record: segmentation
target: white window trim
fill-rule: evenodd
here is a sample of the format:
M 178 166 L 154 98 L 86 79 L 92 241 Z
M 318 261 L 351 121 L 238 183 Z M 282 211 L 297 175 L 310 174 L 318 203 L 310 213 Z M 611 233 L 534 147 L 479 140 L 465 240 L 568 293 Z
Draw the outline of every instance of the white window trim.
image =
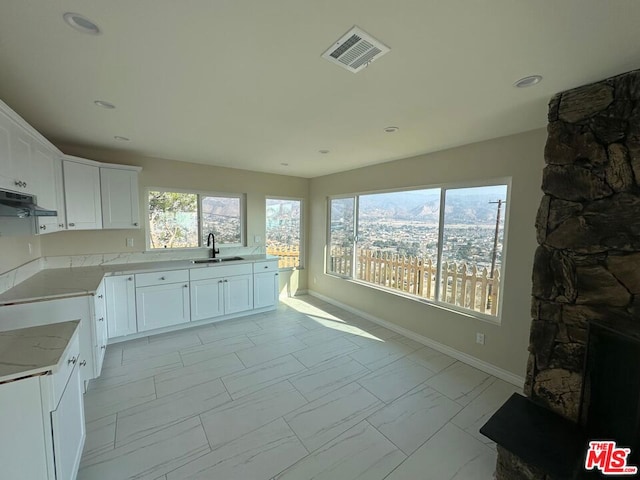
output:
M 504 274 L 507 258 L 509 223 L 511 203 L 512 177 L 499 177 L 480 180 L 424 185 L 365 191 L 353 193 L 328 196 L 326 203 L 326 241 L 324 271 L 326 275 L 351 282 L 358 285 L 379 290 L 411 300 L 437 307 L 493 324 L 501 324 L 504 298 L 505 278 Z M 446 197 L 446 190 L 491 186 L 496 185 L 507 185 L 507 197 L 505 202 L 502 259 L 500 267 L 500 292 L 496 316 L 489 315 L 439 300 L 443 232 L 444 209 L 440 208 L 438 252 L 438 266 L 436 282 L 436 299 L 432 300 L 378 285 L 359 280 L 354 277 L 356 249 L 354 249 L 350 275 L 342 275 L 330 271 L 331 210 L 331 200 L 354 198 L 354 234 L 357 238 L 359 210 L 358 198 L 362 195 L 412 191 L 441 188 L 441 208 Z
M 300 239 L 299 252 L 299 266 L 294 268 L 289 267 L 280 269 L 281 270 L 304 270 L 305 266 L 305 251 L 306 253 L 305 244 L 305 202 L 303 198 L 274 195 L 265 195 L 265 223 L 266 221 L 266 208 L 267 200 L 271 199 L 274 200 L 281 200 L 300 201 L 300 230 L 299 235 Z M 265 224 L 265 250 L 266 248 L 266 222 Z
M 229 247 L 242 247 L 246 246 L 246 194 L 242 193 L 218 192 L 165 187 L 156 187 L 150 186 L 145 188 L 145 223 L 146 227 L 145 238 L 145 252 L 171 252 L 200 251 L 208 247 L 202 244 L 203 239 L 202 228 L 202 196 L 237 198 L 240 200 L 240 214 L 241 218 L 240 225 L 240 229 L 241 243 L 216 243 L 216 246 Z M 171 248 L 151 248 L 150 223 L 149 215 L 150 211 L 149 206 L 149 191 L 156 191 L 166 193 L 174 193 L 193 194 L 198 195 L 198 236 L 199 246 L 195 247 Z

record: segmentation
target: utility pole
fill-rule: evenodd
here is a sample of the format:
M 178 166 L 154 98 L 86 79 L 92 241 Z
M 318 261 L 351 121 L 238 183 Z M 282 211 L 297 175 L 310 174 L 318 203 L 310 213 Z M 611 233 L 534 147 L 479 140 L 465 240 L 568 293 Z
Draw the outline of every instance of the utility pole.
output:
M 494 275 L 497 253 L 497 249 L 499 230 L 501 210 L 503 204 L 507 202 L 500 199 L 496 201 L 490 202 L 488 203 L 492 204 L 496 204 L 498 205 L 495 230 L 493 247 L 492 256 L 491 269 L 489 273 L 489 277 L 493 279 Z M 488 292 L 487 305 L 487 309 L 491 309 L 491 303 L 493 282 L 489 285 Z

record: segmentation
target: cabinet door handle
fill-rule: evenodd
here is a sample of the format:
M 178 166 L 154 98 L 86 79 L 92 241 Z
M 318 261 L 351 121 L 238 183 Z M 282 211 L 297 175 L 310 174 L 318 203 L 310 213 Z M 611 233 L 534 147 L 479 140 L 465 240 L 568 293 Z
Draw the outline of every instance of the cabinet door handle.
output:
M 218 282 L 219 284 L 223 283 L 223 280 L 219 280 Z
M 86 360 L 84 360 L 80 362 L 79 365 L 82 367 L 86 366 Z
M 133 224 L 134 226 L 138 226 L 139 225 L 138 222 L 134 222 Z
M 77 361 L 77 358 L 76 357 L 72 357 L 72 358 L 68 360 L 68 364 L 73 364 L 74 366 Z
M 75 223 L 69 223 L 68 225 L 71 227 L 75 227 Z
M 101 317 L 97 320 L 100 321 L 104 321 L 104 317 Z
M 279 274 L 277 273 L 273 276 L 279 276 Z
M 98 295 L 98 298 L 101 299 L 103 298 L 103 295 Z
M 226 283 L 228 283 L 228 280 L 226 279 L 223 281 Z
M 185 283 L 184 288 L 188 288 L 188 286 L 190 285 L 186 284 Z
M 159 277 L 161 278 L 159 279 L 164 281 L 166 279 L 163 275 L 163 277 Z
M 103 344 L 101 347 L 102 350 L 105 350 L 106 348 L 105 344 L 104 346 Z
M 128 277 L 127 281 L 128 280 L 129 281 L 133 281 L 133 277 Z
M 47 226 L 45 225 L 41 225 L 40 228 L 42 230 L 46 230 Z
M 268 266 L 264 266 L 264 269 L 268 269 L 269 267 Z
M 58 227 L 62 229 L 63 227 L 64 229 L 64 225 L 63 223 L 59 223 L 58 226 Z

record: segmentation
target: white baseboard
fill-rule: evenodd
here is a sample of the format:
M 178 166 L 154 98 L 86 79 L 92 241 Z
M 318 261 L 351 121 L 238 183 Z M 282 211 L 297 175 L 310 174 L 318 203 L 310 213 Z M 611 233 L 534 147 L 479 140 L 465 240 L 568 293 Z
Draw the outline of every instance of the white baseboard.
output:
M 312 290 L 307 290 L 308 294 L 382 326 L 431 348 L 496 377 L 521 388 L 524 387 L 525 379 L 522 377 L 463 352 L 436 341 L 393 323 L 374 316 Z

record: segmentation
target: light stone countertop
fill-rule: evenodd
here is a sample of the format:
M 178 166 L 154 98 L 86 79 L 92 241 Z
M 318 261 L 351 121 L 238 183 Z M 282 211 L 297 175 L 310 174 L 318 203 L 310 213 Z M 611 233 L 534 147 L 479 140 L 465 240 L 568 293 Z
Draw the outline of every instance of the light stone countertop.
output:
M 79 324 L 79 320 L 64 322 L 0 332 L 0 383 L 16 379 L 45 373 L 50 371 L 54 373 L 58 370 L 60 359 L 65 355 L 71 340 Z
M 242 255 L 243 260 L 208 264 L 195 264 L 188 260 L 179 260 L 121 264 L 51 269 L 42 270 L 31 277 L 0 295 L 0 306 L 69 297 L 90 295 L 94 294 L 104 276 L 125 275 L 158 271 L 203 268 L 214 268 L 224 265 L 234 265 L 272 260 L 277 260 L 278 257 L 267 255 Z

